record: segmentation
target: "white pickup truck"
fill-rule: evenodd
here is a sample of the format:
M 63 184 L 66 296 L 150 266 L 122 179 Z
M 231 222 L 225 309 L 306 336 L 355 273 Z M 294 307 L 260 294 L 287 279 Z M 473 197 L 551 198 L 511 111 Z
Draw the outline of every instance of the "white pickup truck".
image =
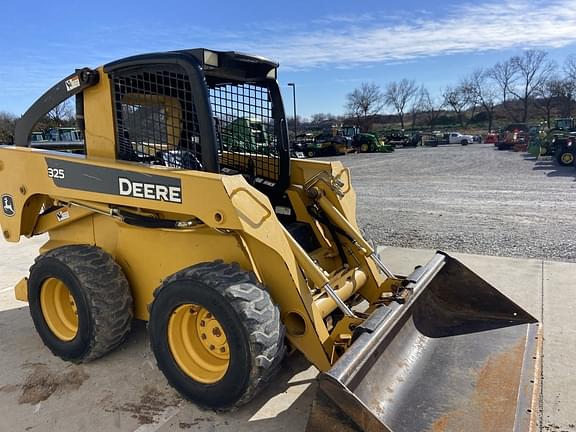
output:
M 451 144 L 460 144 L 465 145 L 472 144 L 473 142 L 473 136 L 471 135 L 467 135 L 461 134 L 457 132 L 450 132 L 448 138 L 448 143 Z

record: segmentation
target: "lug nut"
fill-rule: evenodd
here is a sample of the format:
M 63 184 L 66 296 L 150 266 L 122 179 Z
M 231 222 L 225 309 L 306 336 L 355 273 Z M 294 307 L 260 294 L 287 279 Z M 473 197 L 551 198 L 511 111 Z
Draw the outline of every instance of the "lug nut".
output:
M 221 353 L 224 353 L 225 352 L 225 348 L 223 347 L 221 347 L 220 350 Z
M 220 329 L 217 327 L 215 327 L 212 332 L 214 336 L 219 337 L 220 337 L 222 333 Z
M 215 346 L 214 345 L 210 345 L 209 348 L 210 350 L 214 350 L 215 348 Z
M 202 333 L 201 335 L 201 339 L 205 340 L 207 338 L 206 334 Z
M 206 324 L 204 320 L 201 320 L 200 322 L 200 326 L 203 327 L 205 327 Z

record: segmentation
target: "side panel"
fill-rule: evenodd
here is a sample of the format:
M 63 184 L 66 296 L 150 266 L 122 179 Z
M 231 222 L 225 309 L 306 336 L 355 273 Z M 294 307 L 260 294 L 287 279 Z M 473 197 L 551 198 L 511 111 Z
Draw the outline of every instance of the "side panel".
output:
M 90 157 L 96 157 L 116 160 L 115 128 L 114 128 L 112 95 L 110 85 L 110 81 L 102 68 L 99 68 L 100 80 L 98 84 L 85 90 L 84 95 L 85 137 L 87 155 Z
M 50 231 L 50 239 L 41 249 L 41 253 L 68 244 L 94 244 L 110 253 L 122 267 L 130 283 L 135 306 L 135 318 L 147 321 L 149 316 L 147 307 L 153 301 L 153 292 L 167 276 L 197 263 L 213 261 L 219 259 L 229 262 L 237 262 L 244 270 L 252 270 L 251 264 L 238 236 L 219 232 L 205 227 L 192 230 L 182 231 L 159 229 L 144 229 L 123 224 L 105 216 L 98 215 L 82 219 L 62 228 Z
M 237 236 L 232 234 L 222 234 L 214 230 L 205 228 L 186 232 L 135 228 L 124 226 L 118 232 L 118 246 L 116 252 L 116 259 L 124 270 L 134 293 L 135 307 L 135 317 L 144 320 L 148 319 L 148 305 L 152 302 L 154 290 L 161 284 L 163 279 L 182 269 L 198 263 L 209 262 L 219 259 L 230 263 L 237 262 L 244 270 L 251 270 L 250 263 Z M 107 230 L 103 230 L 100 234 L 105 236 Z
M 3 217 L 0 213 L 0 222 L 9 239 L 17 242 L 22 232 L 22 214 L 34 219 L 25 205 L 31 196 L 47 196 L 54 200 L 75 203 L 98 209 L 93 216 L 51 228 L 52 240 L 44 249 L 71 243 L 97 244 L 115 255 L 130 277 L 137 299 L 137 316 L 144 318 L 153 291 L 166 276 L 198 262 L 219 259 L 238 261 L 247 268 L 252 268 L 250 261 L 256 264 L 257 272 L 284 314 L 292 313 L 288 321 L 293 322 L 290 340 L 313 363 L 323 371 L 330 367 L 327 352 L 331 353 L 331 343 L 326 326 L 314 303 L 308 287 L 281 226 L 267 197 L 249 185 L 242 176 L 225 176 L 202 172 L 159 168 L 94 158 L 73 157 L 52 152 L 35 151 L 27 148 L 1 148 L 0 159 L 5 169 L 0 172 L 0 185 L 14 196 L 14 217 Z M 121 230 L 114 226 L 118 223 L 113 217 L 96 215 L 99 211 L 108 212 L 110 207 L 130 209 L 182 221 L 203 221 L 207 235 L 200 231 L 133 228 L 123 224 Z M 170 185 L 178 188 L 177 200 L 158 199 L 160 188 L 165 192 Z M 128 179 L 132 193 L 123 193 L 122 179 Z M 49 163 L 57 176 L 50 176 Z M 24 185 L 22 194 L 18 185 Z M 149 186 L 150 195 L 145 197 Z

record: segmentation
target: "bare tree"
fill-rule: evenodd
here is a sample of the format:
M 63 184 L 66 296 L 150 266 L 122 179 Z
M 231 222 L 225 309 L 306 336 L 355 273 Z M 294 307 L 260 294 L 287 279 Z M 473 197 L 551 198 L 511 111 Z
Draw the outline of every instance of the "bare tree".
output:
M 410 100 L 414 98 L 418 90 L 415 80 L 409 80 L 405 78 L 398 82 L 390 82 L 387 86 L 384 92 L 384 103 L 389 106 L 393 107 L 396 111 L 399 117 L 401 124 L 401 128 L 404 129 L 404 120 L 406 107 Z
M 444 100 L 444 104 L 451 107 L 454 112 L 461 127 L 464 127 L 464 112 L 466 108 L 470 106 L 471 100 L 471 96 L 461 84 L 455 87 L 449 86 L 444 90 L 442 96 Z
M 422 103 L 421 98 L 422 89 L 423 88 L 419 87 L 416 92 L 415 96 L 412 100 L 411 107 L 410 106 L 411 125 L 412 129 L 415 129 L 418 116 L 418 115 L 422 110 L 421 101 Z
M 562 117 L 572 117 L 573 100 L 576 92 L 576 82 L 568 78 L 564 78 L 561 82 L 557 90 L 561 101 L 561 110 L 560 112 Z
M 15 115 L 5 112 L 0 112 L 0 144 L 11 144 L 13 143 L 15 127 L 17 119 Z
M 568 78 L 573 81 L 576 81 L 576 55 L 574 54 L 570 54 L 566 59 L 564 65 L 564 70 L 566 74 L 567 78 Z
M 544 51 L 538 50 L 527 50 L 520 56 L 513 56 L 511 61 L 515 69 L 515 74 L 518 78 L 515 86 L 509 89 L 510 93 L 516 97 L 521 101 L 523 107 L 521 120 L 524 124 L 528 119 L 530 102 L 535 95 L 537 89 L 542 88 L 544 83 L 556 67 L 555 63 L 548 58 L 548 54 Z
M 437 99 L 430 95 L 429 91 L 422 85 L 418 91 L 418 105 L 420 109 L 425 116 L 427 125 L 432 129 L 436 123 L 441 112 L 443 107 L 443 101 L 438 101 Z
M 517 79 L 516 71 L 516 67 L 511 59 L 505 61 L 496 63 L 496 65 L 485 72 L 485 74 L 495 82 L 500 89 L 502 103 L 505 109 L 509 110 L 508 103 L 511 88 L 513 88 Z
M 67 100 L 58 105 L 51 110 L 47 115 L 48 120 L 52 125 L 56 127 L 60 127 L 68 123 L 74 119 L 75 115 L 75 110 L 70 99 Z
M 336 116 L 330 113 L 318 113 L 311 115 L 310 122 L 310 124 L 315 128 L 319 128 L 323 127 L 325 123 L 329 122 L 333 122 L 337 120 Z
M 490 71 L 487 71 L 480 68 L 472 72 L 468 77 L 464 79 L 463 86 L 466 92 L 470 94 L 474 99 L 482 108 L 485 113 L 488 120 L 488 132 L 491 132 L 493 123 L 495 106 L 496 106 L 500 83 L 495 79 Z
M 384 105 L 384 97 L 379 86 L 374 83 L 362 83 L 360 87 L 347 95 L 347 101 L 345 106 L 350 116 L 354 117 L 360 126 L 366 130 L 370 130 L 373 118 L 377 114 L 381 111 Z
M 574 97 L 576 90 L 576 55 L 572 54 L 567 57 L 564 64 L 564 71 L 566 75 L 564 86 L 565 94 L 566 98 L 566 104 L 564 108 L 565 116 L 570 118 L 572 111 L 572 101 Z
M 535 100 L 535 105 L 542 110 L 545 116 L 547 127 L 550 128 L 551 124 L 552 111 L 554 106 L 554 102 L 561 100 L 564 96 L 565 92 L 565 82 L 558 75 L 554 75 L 543 82 L 540 87 L 537 88 L 535 92 L 536 99 Z

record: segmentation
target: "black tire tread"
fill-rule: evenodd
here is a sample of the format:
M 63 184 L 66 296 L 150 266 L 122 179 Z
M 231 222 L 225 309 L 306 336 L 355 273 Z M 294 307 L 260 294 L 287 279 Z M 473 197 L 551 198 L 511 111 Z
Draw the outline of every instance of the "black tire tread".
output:
M 218 292 L 224 297 L 243 319 L 244 324 L 248 334 L 251 347 L 251 369 L 248 387 L 243 395 L 230 409 L 236 408 L 252 400 L 266 385 L 277 372 L 279 368 L 286 349 L 284 341 L 285 329 L 280 320 L 280 312 L 278 306 L 274 304 L 267 290 L 257 279 L 254 273 L 243 270 L 237 263 L 229 264 L 219 260 L 212 262 L 200 263 L 180 271 L 167 278 L 154 294 L 154 298 L 173 282 L 193 279 L 200 281 Z M 176 387 L 169 379 L 170 386 Z
M 92 336 L 89 347 L 81 358 L 67 359 L 76 362 L 88 362 L 101 357 L 119 346 L 126 338 L 130 332 L 133 315 L 133 301 L 129 285 L 121 268 L 110 255 L 99 248 L 87 245 L 72 245 L 54 249 L 38 257 L 36 262 L 49 258 L 58 260 L 67 266 L 73 273 L 79 281 L 87 298 L 93 326 Z
M 574 163 L 567 163 L 563 162 L 562 157 L 565 153 L 571 153 L 569 152 L 564 150 L 557 152 L 557 153 L 555 158 L 558 164 L 562 166 L 569 166 L 573 164 Z

